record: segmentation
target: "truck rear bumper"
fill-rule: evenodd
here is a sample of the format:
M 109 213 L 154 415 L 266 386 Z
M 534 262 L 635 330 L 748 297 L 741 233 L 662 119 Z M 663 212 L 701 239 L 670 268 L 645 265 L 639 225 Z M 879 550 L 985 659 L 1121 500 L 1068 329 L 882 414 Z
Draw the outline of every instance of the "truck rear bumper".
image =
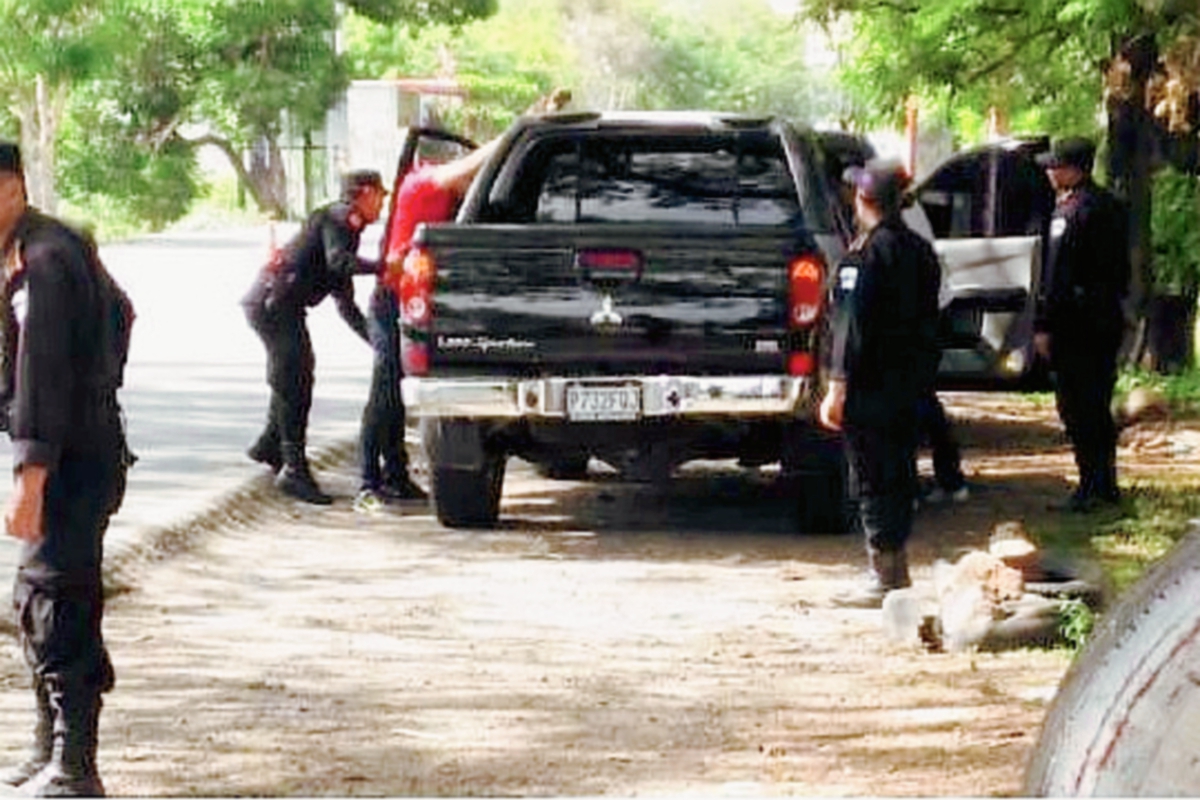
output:
M 409 414 L 427 418 L 485 418 L 603 422 L 663 418 L 792 416 L 808 408 L 813 385 L 812 378 L 777 375 L 722 377 L 665 375 L 585 378 L 500 379 L 404 378 L 403 397 Z

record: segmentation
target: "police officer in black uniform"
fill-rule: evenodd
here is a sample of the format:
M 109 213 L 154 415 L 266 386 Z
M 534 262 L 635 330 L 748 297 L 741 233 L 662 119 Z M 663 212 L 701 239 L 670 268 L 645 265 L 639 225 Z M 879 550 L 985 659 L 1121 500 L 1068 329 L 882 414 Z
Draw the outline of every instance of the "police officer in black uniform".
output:
M 112 689 L 115 675 L 100 632 L 103 609 L 101 570 L 104 533 L 124 494 L 126 469 L 131 462 L 115 392 L 121 384 L 133 315 L 131 303 L 100 264 L 93 240 L 28 206 L 18 147 L 0 142 L 0 240 L 4 259 L 2 400 L 13 446 L 15 485 L 5 518 L 7 533 L 23 541 L 13 594 L 21 645 L 32 671 L 38 714 L 31 759 L 2 777 L 5 782 L 41 796 L 101 796 L 104 790 L 96 768 L 97 729 L 102 693 Z
M 849 605 L 877 606 L 888 591 L 910 585 L 905 546 L 911 531 L 917 486 L 918 402 L 932 387 L 938 363 L 937 327 L 940 265 L 931 245 L 901 220 L 903 191 L 908 179 L 898 164 L 875 161 L 847 171 L 847 179 L 855 188 L 856 215 L 863 235 L 839 269 L 829 387 L 820 409 L 821 423 L 844 433 L 853 482 L 859 499 L 859 517 L 866 539 L 869 564 L 868 582 L 862 591 L 842 600 Z
M 341 199 L 312 213 L 297 236 L 282 249 L 262 271 L 243 302 L 249 322 L 266 345 L 271 395 L 266 429 L 248 451 L 249 457 L 279 471 L 277 486 L 288 495 L 313 504 L 328 505 L 333 499 L 321 490 L 312 477 L 306 455 L 306 432 L 312 397 L 315 360 L 306 323 L 307 310 L 331 294 L 342 317 L 359 336 L 369 343 L 367 322 L 354 300 L 353 276 L 376 273 L 376 263 L 356 256 L 363 228 L 379 219 L 386 191 L 379 172 L 361 169 L 344 175 Z
M 1116 360 L 1126 325 L 1122 304 L 1128 289 L 1130 270 L 1127 236 L 1127 215 L 1113 196 L 1096 185 L 1091 177 L 1095 151 L 1093 143 L 1080 137 L 1061 140 L 1038 159 L 1059 196 L 1051 222 L 1050 238 L 1035 321 L 1035 346 L 1041 357 L 1048 358 L 1055 375 L 1058 412 L 1073 446 L 1080 484 L 1062 508 L 1071 511 L 1085 511 L 1120 501 L 1115 460 L 1117 432 L 1110 408 L 1117 374 Z

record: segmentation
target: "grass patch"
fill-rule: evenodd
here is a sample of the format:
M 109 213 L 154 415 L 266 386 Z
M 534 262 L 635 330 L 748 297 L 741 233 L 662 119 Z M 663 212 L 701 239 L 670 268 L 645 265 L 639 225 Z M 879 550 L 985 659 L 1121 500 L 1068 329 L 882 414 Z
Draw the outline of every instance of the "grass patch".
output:
M 1138 580 L 1148 567 L 1164 555 L 1188 530 L 1191 521 L 1200 518 L 1200 483 L 1191 479 L 1177 483 L 1143 483 L 1128 489 L 1119 509 L 1084 515 L 1070 515 L 1035 526 L 1031 532 L 1045 549 L 1081 557 L 1099 564 L 1111 589 L 1119 594 Z
M 1115 393 L 1117 398 L 1123 398 L 1135 388 L 1146 388 L 1164 396 L 1175 417 L 1200 417 L 1200 369 L 1194 369 L 1175 375 L 1163 375 L 1139 369 L 1125 369 L 1119 375 Z

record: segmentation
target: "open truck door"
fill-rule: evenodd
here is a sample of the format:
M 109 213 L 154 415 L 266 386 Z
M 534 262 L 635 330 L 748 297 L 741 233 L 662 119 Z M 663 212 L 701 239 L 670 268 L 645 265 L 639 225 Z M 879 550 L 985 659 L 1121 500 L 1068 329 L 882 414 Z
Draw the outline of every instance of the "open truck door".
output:
M 409 127 L 405 133 L 393 180 L 380 255 L 382 262 L 398 264 L 403 258 L 409 243 L 396 225 L 397 204 L 402 184 L 410 173 L 424 165 L 442 163 L 459 158 L 477 148 L 476 142 L 445 130 L 423 127 Z
M 1048 386 L 1047 366 L 1037 358 L 1033 346 L 1033 323 L 1050 217 L 1054 208 L 1054 192 L 1034 157 L 1049 146 L 1045 139 L 1007 141 L 959 153 L 940 165 L 916 190 L 916 200 L 930 222 L 945 275 L 941 333 L 943 352 L 938 381 L 941 386 L 1043 388 Z

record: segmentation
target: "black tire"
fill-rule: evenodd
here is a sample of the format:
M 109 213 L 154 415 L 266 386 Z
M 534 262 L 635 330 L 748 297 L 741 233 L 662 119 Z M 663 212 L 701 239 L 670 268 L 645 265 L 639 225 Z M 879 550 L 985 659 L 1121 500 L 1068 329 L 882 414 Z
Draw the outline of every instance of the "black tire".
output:
M 809 427 L 796 425 L 785 430 L 781 462 L 782 478 L 797 498 L 797 530 L 802 533 L 843 534 L 850 529 L 851 512 L 847 492 L 848 480 L 844 449 L 840 438 Z
M 1200 796 L 1200 632 L 1200 530 L 1195 527 L 1167 556 L 1123 596 L 1105 618 L 1066 675 L 1050 709 L 1025 776 L 1025 796 Z
M 448 527 L 473 529 L 494 527 L 498 520 L 503 481 L 507 459 L 498 454 L 486 454 L 483 465 L 478 469 L 464 469 L 449 467 L 434 467 L 431 471 L 431 499 L 439 522 Z
M 535 463 L 534 468 L 536 473 L 541 477 L 554 480 L 583 480 L 587 478 L 590 458 L 586 453 L 561 455 L 547 461 Z

